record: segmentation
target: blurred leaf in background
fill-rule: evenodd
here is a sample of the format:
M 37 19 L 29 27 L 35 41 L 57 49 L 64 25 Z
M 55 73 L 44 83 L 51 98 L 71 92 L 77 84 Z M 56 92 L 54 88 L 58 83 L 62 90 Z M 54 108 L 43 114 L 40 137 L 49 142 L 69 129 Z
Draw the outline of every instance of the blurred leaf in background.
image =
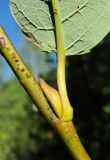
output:
M 17 80 L 12 79 L 8 81 L 2 86 L 2 87 L 0 91 L 0 100 L 1 98 L 0 105 L 0 159 L 5 160 L 11 159 L 13 160 L 17 160 L 21 159 L 26 160 L 30 158 L 31 159 L 33 158 L 30 156 L 38 153 L 36 152 L 42 148 L 44 144 L 47 145 L 52 144 L 49 142 L 53 142 L 53 133 L 49 127 L 44 124 L 46 124 L 45 120 L 41 117 L 39 113 L 33 112 L 32 108 L 32 104 L 31 101 L 25 92 L 20 85 Z

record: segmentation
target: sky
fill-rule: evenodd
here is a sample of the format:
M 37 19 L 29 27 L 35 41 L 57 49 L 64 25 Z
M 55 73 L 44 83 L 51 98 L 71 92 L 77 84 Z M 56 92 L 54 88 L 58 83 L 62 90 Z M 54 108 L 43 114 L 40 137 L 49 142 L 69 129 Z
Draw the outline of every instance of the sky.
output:
M 10 10 L 9 3 L 10 0 L 0 0 L 0 25 L 2 25 L 2 26 L 7 34 L 8 34 L 9 38 L 10 38 L 12 43 L 14 44 L 15 48 L 19 51 L 23 41 L 23 37 L 22 35 L 19 27 L 16 23 L 12 15 Z M 0 62 L 1 63 L 5 63 L 5 71 L 3 71 L 7 73 L 2 75 L 4 75 L 3 79 L 9 79 L 13 74 L 13 73 L 10 68 L 4 60 L 1 60 L 2 59 L 0 56 Z M 3 64 L 0 64 L 1 66 Z
M 14 19 L 11 13 L 9 4 L 10 0 L 0 0 L 0 25 L 2 25 L 2 27 L 3 27 L 5 31 L 8 35 L 11 41 L 15 47 L 18 51 L 20 54 L 21 52 L 21 48 L 23 43 L 25 39 L 20 29 L 20 28 Z M 8 65 L 5 61 L 1 55 L 0 58 L 0 77 L 1 75 L 3 80 L 7 80 L 11 77 L 15 75 L 13 73 L 12 71 Z M 56 58 L 55 54 L 51 54 L 50 58 L 53 60 L 57 59 Z M 5 64 L 5 66 L 2 70 L 2 64 Z
M 22 40 L 22 35 L 20 33 L 20 29 L 18 25 L 16 23 L 12 15 L 10 10 L 9 3 L 10 0 L 0 0 L 0 23 L 3 27 L 13 43 L 18 50 L 20 45 L 20 44 Z

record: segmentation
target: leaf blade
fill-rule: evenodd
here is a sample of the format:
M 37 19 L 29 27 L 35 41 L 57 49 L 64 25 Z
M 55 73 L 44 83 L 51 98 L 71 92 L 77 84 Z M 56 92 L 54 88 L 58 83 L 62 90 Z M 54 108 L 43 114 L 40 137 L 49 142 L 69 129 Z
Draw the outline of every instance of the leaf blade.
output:
M 110 29 L 110 1 L 108 0 L 78 0 L 80 1 L 72 0 L 63 0 L 59 1 L 60 5 L 62 21 L 63 30 L 64 36 L 64 40 L 66 52 L 67 55 L 72 55 L 83 54 L 87 53 L 105 37 L 108 33 Z M 51 4 L 49 1 L 37 0 L 29 0 L 24 2 L 23 0 L 11 0 L 10 2 L 11 10 L 15 18 L 19 24 L 26 37 L 36 44 L 39 47 L 43 50 L 47 52 L 56 52 L 56 43 L 55 32 L 54 28 L 55 28 L 52 16 L 51 8 Z

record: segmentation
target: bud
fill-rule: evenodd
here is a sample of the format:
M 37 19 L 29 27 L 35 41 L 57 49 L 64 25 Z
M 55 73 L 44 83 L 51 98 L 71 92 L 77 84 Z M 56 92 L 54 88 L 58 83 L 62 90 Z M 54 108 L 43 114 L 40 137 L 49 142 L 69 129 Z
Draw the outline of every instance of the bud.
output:
M 60 97 L 58 91 L 50 86 L 42 79 L 40 79 L 39 83 L 40 81 L 40 85 L 47 98 L 51 105 L 53 110 L 54 110 L 55 113 L 60 119 L 62 115 L 62 107 Z

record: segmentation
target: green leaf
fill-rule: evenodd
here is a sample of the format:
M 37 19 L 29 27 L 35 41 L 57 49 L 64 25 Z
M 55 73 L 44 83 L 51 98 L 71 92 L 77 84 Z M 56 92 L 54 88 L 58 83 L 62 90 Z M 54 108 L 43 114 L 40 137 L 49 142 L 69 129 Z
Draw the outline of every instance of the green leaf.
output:
M 104 106 L 103 110 L 106 114 L 110 114 L 110 104 L 109 104 L 105 106 Z
M 61 17 L 62 25 L 64 36 L 64 40 L 66 52 L 67 55 L 72 55 L 88 53 L 88 52 L 104 38 L 109 31 L 110 29 L 110 0 L 60 0 L 59 2 L 61 13 Z M 56 52 L 56 51 L 55 29 L 52 10 L 51 1 L 43 0 L 26 0 L 28 1 L 20 0 L 10 0 L 11 10 L 15 18 L 19 24 L 22 30 L 26 37 L 36 44 L 38 46 L 44 51 L 51 52 Z

